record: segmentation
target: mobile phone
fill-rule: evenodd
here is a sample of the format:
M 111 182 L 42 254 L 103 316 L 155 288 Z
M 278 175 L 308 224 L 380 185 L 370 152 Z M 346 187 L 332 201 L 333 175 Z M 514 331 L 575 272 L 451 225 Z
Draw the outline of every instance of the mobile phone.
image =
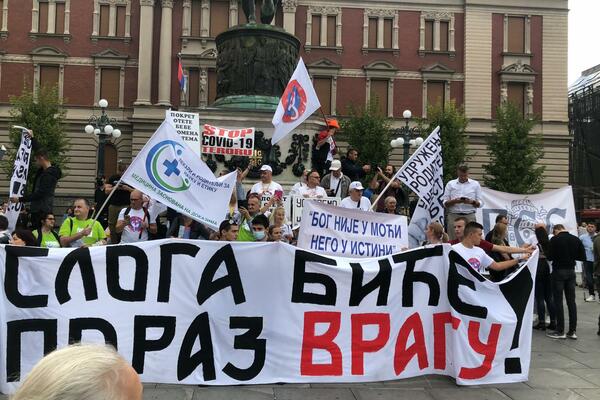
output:
M 282 199 L 283 195 L 283 191 L 281 190 L 275 190 L 274 196 L 279 199 Z

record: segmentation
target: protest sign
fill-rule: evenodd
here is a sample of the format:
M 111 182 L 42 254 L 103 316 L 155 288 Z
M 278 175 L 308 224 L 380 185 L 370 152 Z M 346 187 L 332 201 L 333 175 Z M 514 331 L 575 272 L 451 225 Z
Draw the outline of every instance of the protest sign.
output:
M 202 138 L 202 154 L 215 154 L 251 157 L 254 151 L 255 133 L 255 128 L 227 129 L 205 124 L 203 129 Z
M 200 129 L 200 119 L 198 113 L 193 113 L 168 110 L 166 112 L 166 119 L 171 121 L 172 124 L 185 143 L 199 156 L 201 155 L 201 151 L 200 142 L 201 138 Z
M 302 220 L 303 212 L 306 202 L 313 202 L 327 204 L 333 206 L 337 206 L 341 203 L 341 199 L 337 197 L 311 198 L 305 198 L 301 196 L 292 196 L 289 204 L 290 210 L 290 221 L 293 227 L 295 228 L 299 227 Z
M 216 230 L 226 215 L 231 195 L 236 183 L 237 171 L 232 172 L 217 179 L 200 157 L 196 157 L 192 150 L 177 133 L 169 120 L 165 120 L 138 154 L 123 176 L 122 180 L 163 204 L 198 221 L 203 223 Z
M 536 223 L 545 223 L 549 233 L 553 232 L 552 227 L 557 224 L 562 224 L 573 234 L 577 235 L 577 226 L 573 196 L 571 185 L 559 189 L 548 191 L 538 194 L 513 194 L 496 191 L 486 188 L 482 188 L 482 207 L 477 210 L 477 220 L 481 222 L 484 227 L 484 232 L 488 232 L 494 228 L 496 218 L 500 213 L 508 216 L 508 240 L 512 246 L 522 246 L 531 238 L 535 237 L 534 227 Z
M 430 222 L 438 222 L 444 225 L 444 209 L 442 197 L 444 193 L 442 148 L 439 125 L 419 147 L 397 173 L 396 177 L 420 197 L 408 227 L 410 247 L 417 247 L 426 239 L 425 231 Z
M 388 255 L 399 252 L 404 248 L 408 248 L 407 223 L 407 218 L 404 216 L 370 212 L 354 209 L 343 208 L 312 201 L 305 202 L 302 217 L 303 222 L 299 233 L 298 242 L 298 247 L 326 254 L 353 257 L 376 257 Z
M 67 249 L 0 246 L 0 319 L 0 391 L 13 392 L 18 382 L 45 353 L 74 341 L 111 343 L 134 367 L 144 382 L 198 385 L 263 384 L 277 382 L 364 382 L 406 378 L 426 374 L 440 374 L 455 377 L 458 384 L 473 385 L 515 382 L 527 380 L 531 351 L 533 292 L 537 259 L 537 251 L 527 263 L 504 282 L 492 283 L 482 278 L 448 245 L 433 246 L 374 259 L 350 259 L 321 255 L 280 243 L 233 243 L 168 239 L 128 245 Z
M 29 169 L 29 164 L 31 156 L 32 142 L 30 137 L 24 133 L 28 131 L 23 128 L 20 145 L 15 158 L 14 166 L 9 189 L 9 198 L 17 197 L 20 198 L 24 196 L 26 190 L 28 173 Z M 6 216 L 8 220 L 8 229 L 11 233 L 14 230 L 20 213 L 25 206 L 24 202 L 16 202 L 18 203 L 9 202 L 6 212 Z M 18 129 L 23 127 L 14 127 Z

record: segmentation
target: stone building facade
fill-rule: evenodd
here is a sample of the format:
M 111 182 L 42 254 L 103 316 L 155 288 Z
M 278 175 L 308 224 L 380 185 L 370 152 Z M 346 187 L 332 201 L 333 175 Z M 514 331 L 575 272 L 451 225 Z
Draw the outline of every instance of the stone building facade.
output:
M 535 128 L 544 138 L 547 189 L 568 183 L 567 46 L 567 0 L 414 0 L 407 2 L 396 0 L 281 0 L 274 23 L 297 36 L 302 43 L 301 54 L 312 76 L 325 113 L 343 118 L 351 104 L 362 106 L 375 95 L 383 112 L 393 119 L 395 127 L 403 125 L 402 111 L 409 108 L 417 117 L 426 117 L 426 107 L 429 102 L 454 100 L 465 109 L 470 121 L 469 129 L 473 174 L 480 177 L 486 157 L 484 137 L 492 131 L 496 107 L 505 99 L 517 103 L 524 113 L 536 115 L 541 123 Z M 83 132 L 90 115 L 99 113 L 98 102 L 102 97 L 109 101 L 109 114 L 118 120 L 122 136 L 107 146 L 106 169 L 109 174 L 117 159 L 130 160 L 164 118 L 165 109 L 197 110 L 204 122 L 226 126 L 255 126 L 270 137 L 272 113 L 255 111 L 233 112 L 212 107 L 216 94 L 216 60 L 215 37 L 227 28 L 246 21 L 238 0 L 0 0 L 0 142 L 7 143 L 10 95 L 19 95 L 24 83 L 57 84 L 67 110 L 66 133 L 73 143 L 68 175 L 60 182 L 59 195 L 92 194 L 96 167 L 97 139 Z M 278 180 L 291 184 L 297 179 L 291 172 L 291 164 L 304 156 L 291 148 L 289 140 L 281 145 L 282 173 Z M 179 89 L 176 76 L 179 55 L 190 85 L 185 96 Z M 296 132 L 312 136 L 317 131 L 319 118 L 314 117 Z M 401 150 L 391 154 L 395 163 L 401 164 Z M 7 187 L 6 177 L 1 177 L 1 187 Z M 297 159 L 287 164 L 283 160 L 290 156 Z

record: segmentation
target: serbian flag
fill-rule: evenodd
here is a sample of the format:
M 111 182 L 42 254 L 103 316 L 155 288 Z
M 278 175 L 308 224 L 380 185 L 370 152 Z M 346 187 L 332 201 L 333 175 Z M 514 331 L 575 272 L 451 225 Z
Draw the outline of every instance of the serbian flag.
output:
M 321 106 L 309 75 L 301 57 L 297 66 L 281 98 L 276 111 L 273 117 L 272 123 L 275 129 L 271 140 L 273 145 L 278 142 L 310 116 Z
M 180 90 L 186 93 L 186 87 L 187 79 L 185 75 L 184 74 L 182 66 L 181 60 L 179 57 L 178 70 L 177 76 L 180 87 Z

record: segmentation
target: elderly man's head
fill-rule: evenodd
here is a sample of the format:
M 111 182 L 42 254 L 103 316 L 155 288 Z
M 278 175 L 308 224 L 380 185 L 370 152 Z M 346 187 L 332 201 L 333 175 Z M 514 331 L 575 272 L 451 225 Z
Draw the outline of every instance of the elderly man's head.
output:
M 72 345 L 48 354 L 32 369 L 11 400 L 74 400 L 89 399 L 142 400 L 143 387 L 136 372 L 113 348 L 103 345 Z

